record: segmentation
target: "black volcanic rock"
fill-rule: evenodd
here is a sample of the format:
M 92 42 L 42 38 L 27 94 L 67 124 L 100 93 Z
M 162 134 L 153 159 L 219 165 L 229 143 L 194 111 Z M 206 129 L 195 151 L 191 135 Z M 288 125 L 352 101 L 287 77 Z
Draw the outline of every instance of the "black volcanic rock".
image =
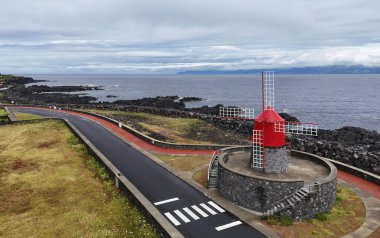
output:
M 295 122 L 299 122 L 299 120 L 295 117 L 290 115 L 290 114 L 282 112 L 283 113 L 279 113 L 280 116 L 286 121 Z
M 113 104 L 128 105 L 144 106 L 151 107 L 165 108 L 178 109 L 185 109 L 185 105 L 183 102 L 177 101 L 180 98 L 177 96 L 160 96 L 153 98 L 147 97 L 149 98 L 145 98 L 133 100 L 117 100 L 113 102 Z
M 183 98 L 182 98 L 178 101 L 185 102 L 192 102 L 199 101 L 203 101 L 204 99 L 197 97 L 185 97 Z

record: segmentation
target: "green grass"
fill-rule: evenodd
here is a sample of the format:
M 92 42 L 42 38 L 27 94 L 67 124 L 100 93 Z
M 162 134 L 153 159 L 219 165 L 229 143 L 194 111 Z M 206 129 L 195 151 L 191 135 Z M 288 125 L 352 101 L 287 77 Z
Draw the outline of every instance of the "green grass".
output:
M 157 237 L 155 231 L 133 205 L 114 187 L 104 168 L 88 155 L 87 150 L 62 122 L 47 121 L 24 124 L 0 126 L 0 237 L 132 237 Z
M 266 222 L 273 229 L 283 237 L 303 237 L 307 238 L 312 237 L 320 238 L 339 237 L 352 232 L 359 228 L 364 223 L 366 211 L 364 205 L 360 198 L 351 190 L 342 185 L 338 184 L 337 187 L 337 197 L 336 202 L 330 212 L 316 214 L 315 218 L 300 222 L 295 222 L 291 225 L 284 217 L 272 216 Z
M 154 154 L 157 158 L 161 160 L 173 168 L 180 171 L 189 171 L 198 167 L 205 164 L 209 164 L 208 163 L 210 159 L 210 156 L 206 155 L 180 155 L 160 154 Z
M 7 116 L 8 115 L 5 109 L 0 108 L 0 117 Z
M 31 120 L 43 118 L 41 117 L 33 114 L 23 113 L 14 113 L 15 116 L 17 120 Z

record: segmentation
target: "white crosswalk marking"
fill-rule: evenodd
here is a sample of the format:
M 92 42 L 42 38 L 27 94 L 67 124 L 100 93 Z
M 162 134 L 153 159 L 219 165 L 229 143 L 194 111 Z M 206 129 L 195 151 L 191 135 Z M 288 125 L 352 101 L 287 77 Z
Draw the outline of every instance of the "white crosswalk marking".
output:
M 200 219 L 197 215 L 192 212 L 189 208 L 186 207 L 182 209 L 195 220 L 196 220 Z
M 214 228 L 218 231 L 220 231 L 226 229 L 242 224 L 242 222 L 240 221 L 237 221 L 230 223 L 217 227 Z
M 176 226 L 180 225 L 181 223 L 176 219 L 168 212 L 166 213 L 164 213 L 167 218 Z
M 222 213 L 226 211 L 219 206 L 213 202 L 211 201 L 209 201 L 208 204 L 209 204 L 217 210 Z
M 201 203 L 200 206 L 201 206 L 206 210 L 213 215 L 216 215 L 217 213 L 206 205 L 207 204 Z
M 175 210 L 174 213 L 175 213 L 186 223 L 190 222 L 190 220 L 182 213 L 178 210 Z
M 191 206 L 194 210 L 204 217 L 208 217 L 208 214 L 207 214 L 198 207 L 196 205 L 192 205 L 194 206 Z

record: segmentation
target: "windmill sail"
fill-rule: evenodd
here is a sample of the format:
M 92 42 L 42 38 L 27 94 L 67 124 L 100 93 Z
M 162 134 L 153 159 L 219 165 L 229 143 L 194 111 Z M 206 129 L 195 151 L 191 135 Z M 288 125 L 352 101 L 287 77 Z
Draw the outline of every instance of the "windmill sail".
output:
M 284 122 L 276 122 L 274 126 L 275 133 L 276 132 L 290 134 L 304 135 L 317 136 L 318 130 L 318 125 L 313 123 L 292 122 L 291 122 L 286 121 Z
M 254 109 L 243 108 L 233 107 L 220 107 L 219 112 L 220 117 L 229 118 L 242 119 L 249 120 L 253 120 L 254 118 Z
M 262 90 L 263 110 L 274 110 L 274 71 L 266 71 L 262 72 Z
M 253 130 L 253 151 L 252 156 L 253 154 L 252 161 L 252 167 L 261 169 L 264 168 L 264 154 L 263 139 L 263 135 L 262 130 Z

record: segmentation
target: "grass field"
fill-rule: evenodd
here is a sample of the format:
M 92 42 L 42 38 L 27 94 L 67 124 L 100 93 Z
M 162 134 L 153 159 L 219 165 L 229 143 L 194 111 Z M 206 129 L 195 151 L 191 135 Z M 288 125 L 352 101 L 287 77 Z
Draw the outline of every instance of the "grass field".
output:
M 36 115 L 25 113 L 21 113 L 17 112 L 19 113 L 14 113 L 14 117 L 15 116 L 17 120 L 30 120 L 43 118 L 41 117 Z
M 153 114 L 115 111 L 95 110 L 85 110 L 87 111 L 104 115 L 120 121 L 152 137 L 163 141 L 177 143 L 183 143 L 208 144 L 212 143 L 219 144 L 245 144 L 249 143 L 246 137 L 235 133 L 225 131 L 216 127 L 211 124 L 199 119 L 167 117 Z
M 63 123 L 54 121 L 43 122 L 15 125 L 0 126 L 0 237 L 22 238 L 27 237 L 145 237 L 157 237 L 155 231 L 129 201 L 117 190 L 113 186 L 104 170 L 87 153 L 85 148 Z
M 180 171 L 190 171 L 202 165 L 207 164 L 209 163 L 210 157 L 211 156 L 205 155 L 179 155 L 159 154 L 154 154 L 155 156 L 173 168 Z
M 327 238 L 340 237 L 345 234 L 349 234 L 359 228 L 364 221 L 366 212 L 364 204 L 358 196 L 352 191 L 342 185 L 337 185 L 337 198 L 336 203 L 330 212 L 319 214 L 315 218 L 301 222 L 289 223 L 286 219 L 276 218 L 272 218 L 265 222 L 268 225 L 283 237 L 285 238 L 289 237 L 290 238 L 296 237 L 303 238 Z

